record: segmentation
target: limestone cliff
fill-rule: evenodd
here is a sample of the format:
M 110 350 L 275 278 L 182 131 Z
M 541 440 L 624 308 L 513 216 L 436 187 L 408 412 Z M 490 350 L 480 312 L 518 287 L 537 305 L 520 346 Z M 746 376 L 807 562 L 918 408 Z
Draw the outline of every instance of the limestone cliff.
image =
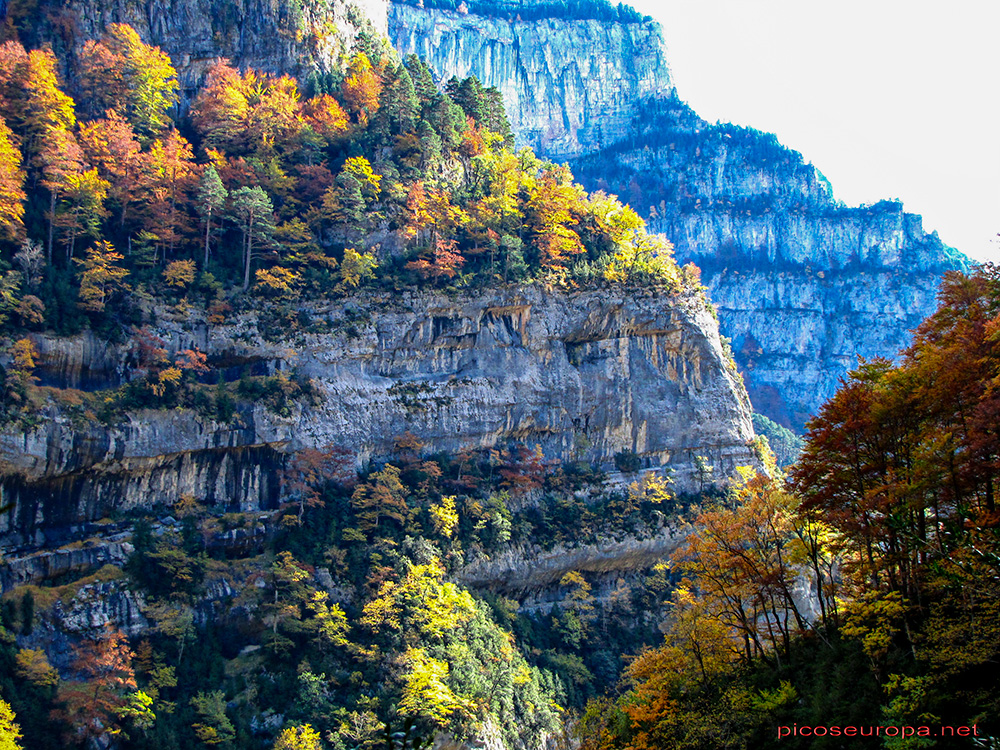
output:
M 922 230 L 920 216 L 905 213 L 898 203 L 884 202 L 871 207 L 849 208 L 834 200 L 828 183 L 814 167 L 766 133 L 705 123 L 674 95 L 656 24 L 617 24 L 578 20 L 502 20 L 394 4 L 390 9 L 389 30 L 397 50 L 425 54 L 442 77 L 475 75 L 502 90 L 518 140 L 553 158 L 572 157 L 573 171 L 588 190 L 603 189 L 621 196 L 675 244 L 678 261 L 698 263 L 719 312 L 721 332 L 730 339 L 756 409 L 796 431 L 836 389 L 839 379 L 857 363 L 857 357 L 893 356 L 908 343 L 909 331 L 934 310 L 936 285 L 943 271 L 968 267 L 966 258 Z M 583 71 L 580 91 L 565 82 Z
M 549 18 L 526 20 L 426 9 L 399 3 L 391 4 L 388 19 L 390 39 L 402 54 L 414 53 L 424 58 L 442 78 L 476 76 L 486 85 L 500 89 L 519 146 L 528 146 L 552 156 L 568 158 L 614 142 L 631 121 L 634 105 L 647 96 L 668 96 L 673 90 L 658 25 L 651 21 L 622 24 L 589 19 L 575 20 Z
M 893 356 L 909 344 L 909 332 L 936 308 L 936 288 L 942 272 L 969 267 L 967 258 L 924 231 L 920 216 L 906 213 L 899 202 L 886 201 L 854 209 L 836 201 L 824 176 L 797 153 L 781 146 L 773 135 L 727 125 L 708 125 L 677 100 L 647 103 L 633 125 L 629 141 L 576 161 L 573 168 L 586 185 L 622 194 L 648 217 L 651 228 L 670 237 L 679 261 L 697 263 L 719 313 L 721 333 L 729 337 L 756 410 L 797 431 L 837 389 L 840 378 L 857 364 L 857 357 Z
M 336 445 L 350 448 L 360 462 L 388 453 L 394 437 L 410 431 L 425 442 L 427 451 L 483 448 L 515 441 L 540 448 L 551 458 L 609 463 L 617 451 L 634 450 L 647 465 L 673 469 L 679 489 L 692 488 L 696 477 L 695 456 L 705 456 L 720 477 L 731 475 L 736 466 L 754 463 L 749 405 L 735 369 L 723 352 L 714 321 L 699 293 L 668 297 L 649 289 L 608 289 L 563 293 L 535 286 L 506 288 L 450 298 L 433 292 L 363 298 L 305 310 L 315 332 L 266 341 L 259 312 L 245 314 L 228 325 L 209 325 L 200 319 L 162 321 L 156 332 L 173 351 L 197 347 L 219 366 L 235 363 L 272 373 L 292 369 L 312 382 L 313 394 L 281 415 L 260 403 L 243 405 L 229 422 L 221 423 L 186 410 L 132 412 L 116 424 L 101 424 L 52 405 L 37 429 L 0 433 L 4 503 L 16 503 L 12 512 L 0 516 L 0 531 L 9 543 L 44 544 L 80 536 L 74 527 L 128 509 L 175 502 L 183 494 L 214 504 L 248 511 L 275 503 L 281 452 L 306 447 Z M 112 380 L 120 367 L 113 352 L 82 346 L 77 341 L 39 340 L 39 348 L 57 367 L 47 373 L 87 371 L 97 378 L 101 367 L 115 367 L 104 376 Z M 67 367 L 67 352 L 93 352 L 94 361 Z

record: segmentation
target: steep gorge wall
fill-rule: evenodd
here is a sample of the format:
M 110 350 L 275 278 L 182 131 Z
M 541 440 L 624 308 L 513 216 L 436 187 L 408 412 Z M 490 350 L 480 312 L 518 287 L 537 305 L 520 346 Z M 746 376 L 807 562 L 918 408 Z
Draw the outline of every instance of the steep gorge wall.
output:
M 797 431 L 836 390 L 839 380 L 863 357 L 894 356 L 909 342 L 909 331 L 934 310 L 937 283 L 946 270 L 967 268 L 969 260 L 922 230 L 920 216 L 905 213 L 897 203 L 850 209 L 837 202 L 822 174 L 768 134 L 705 123 L 675 96 L 658 27 L 654 24 L 616 24 L 556 19 L 518 22 L 392 4 L 388 27 L 397 50 L 425 54 L 442 77 L 475 75 L 502 91 L 519 141 L 552 158 L 570 158 L 574 172 L 588 190 L 603 189 L 619 195 L 675 244 L 678 261 L 698 263 L 719 311 L 721 333 L 730 338 L 756 410 Z M 564 81 L 585 70 L 578 87 L 568 92 Z
M 923 229 L 920 216 L 905 212 L 901 203 L 890 201 L 853 209 L 835 201 L 826 179 L 797 153 L 782 147 L 774 136 L 747 129 L 705 123 L 678 100 L 647 103 L 631 129 L 630 140 L 575 161 L 574 170 L 589 188 L 601 187 L 624 196 L 647 216 L 651 228 L 671 238 L 679 261 L 697 263 L 719 313 L 721 332 L 729 338 L 756 410 L 798 431 L 834 392 L 845 373 L 857 365 L 858 357 L 894 356 L 909 344 L 910 332 L 936 308 L 936 290 L 942 273 L 968 268 L 968 259 Z
M 526 21 L 420 8 L 395 2 L 389 9 L 388 27 L 391 40 L 401 54 L 418 54 L 444 79 L 475 75 L 487 86 L 496 86 L 502 94 L 518 146 L 528 146 L 554 157 L 567 158 L 613 143 L 632 120 L 632 106 L 647 96 L 668 96 L 674 89 L 666 63 L 660 30 L 655 22 L 615 24 L 594 20 L 543 19 Z
M 609 463 L 618 451 L 633 450 L 650 466 L 673 469 L 679 489 L 691 489 L 696 481 L 695 455 L 705 457 L 721 477 L 733 475 L 736 465 L 755 464 L 748 400 L 734 369 L 723 353 L 715 323 L 699 294 L 666 297 L 650 289 L 590 290 L 570 294 L 533 287 L 513 287 L 454 298 L 428 293 L 354 300 L 313 312 L 315 324 L 329 333 L 298 333 L 293 339 L 264 341 L 256 315 L 245 315 L 229 325 L 210 326 L 199 320 L 162 324 L 156 332 L 174 350 L 197 347 L 215 361 L 263 362 L 271 372 L 295 367 L 299 376 L 310 378 L 316 394 L 282 417 L 260 404 L 244 404 L 229 423 L 219 423 L 189 410 L 146 410 L 129 414 L 120 424 L 102 425 L 51 406 L 41 426 L 28 432 L 6 431 L 0 435 L 0 469 L 5 474 L 4 501 L 16 503 L 12 512 L 0 516 L 0 533 L 9 544 L 38 544 L 73 536 L 72 527 L 132 508 L 172 504 L 185 494 L 217 506 L 253 510 L 276 501 L 280 452 L 333 445 L 350 448 L 361 462 L 389 453 L 394 439 L 408 431 L 419 437 L 430 451 L 503 446 L 513 441 L 540 446 L 548 458 Z M 51 353 L 78 350 L 76 342 L 44 342 L 41 348 Z

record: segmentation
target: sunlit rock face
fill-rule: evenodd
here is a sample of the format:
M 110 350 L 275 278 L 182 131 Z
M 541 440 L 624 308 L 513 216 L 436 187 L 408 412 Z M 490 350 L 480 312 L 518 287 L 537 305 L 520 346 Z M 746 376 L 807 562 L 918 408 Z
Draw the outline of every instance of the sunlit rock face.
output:
M 920 218 L 893 201 L 855 209 L 841 205 L 820 172 L 767 133 L 706 123 L 675 97 L 658 25 L 555 19 L 520 21 L 391 5 L 388 28 L 397 50 L 425 55 L 442 77 L 475 75 L 502 91 L 519 141 L 552 158 L 569 158 L 577 178 L 590 190 L 601 189 L 620 195 L 675 244 L 678 261 L 698 264 L 718 310 L 721 333 L 729 338 L 756 410 L 799 432 L 861 357 L 894 356 L 909 343 L 910 331 L 935 309 L 937 284 L 944 271 L 967 268 L 968 259 L 922 229 Z
M 674 90 L 658 25 L 652 21 L 626 24 L 550 18 L 526 20 L 426 9 L 394 2 L 390 7 L 388 21 L 389 35 L 400 54 L 418 54 L 443 78 L 476 76 L 487 86 L 494 86 L 501 90 L 518 146 L 526 145 L 553 157 L 568 158 L 616 141 L 632 120 L 634 105 L 647 96 L 667 96 Z
M 652 289 L 604 289 L 564 293 L 537 286 L 512 287 L 455 296 L 432 293 L 362 296 L 310 309 L 313 333 L 284 334 L 267 326 L 263 312 L 244 315 L 225 325 L 209 325 L 200 319 L 173 320 L 163 312 L 154 331 L 172 352 L 196 347 L 222 372 L 288 373 L 311 382 L 312 393 L 279 414 L 262 403 L 244 403 L 230 421 L 223 423 L 184 409 L 135 411 L 109 425 L 52 405 L 34 430 L 0 432 L 0 467 L 4 501 L 15 506 L 0 518 L 0 533 L 11 543 L 38 544 L 79 534 L 66 530 L 130 509 L 172 504 L 185 495 L 213 505 L 247 512 L 276 505 L 282 454 L 305 447 L 341 446 L 361 463 L 389 454 L 398 435 L 416 434 L 428 452 L 505 447 L 513 443 L 540 447 L 547 459 L 601 463 L 610 469 L 618 451 L 635 451 L 646 466 L 671 469 L 679 490 L 696 488 L 696 455 L 708 460 L 720 480 L 735 474 L 736 466 L 755 464 L 749 403 L 733 363 L 724 354 L 715 322 L 700 293 L 668 295 Z M 84 372 L 101 383 L 129 376 L 121 354 L 76 340 L 39 339 L 43 370 L 54 386 L 61 372 L 69 380 Z

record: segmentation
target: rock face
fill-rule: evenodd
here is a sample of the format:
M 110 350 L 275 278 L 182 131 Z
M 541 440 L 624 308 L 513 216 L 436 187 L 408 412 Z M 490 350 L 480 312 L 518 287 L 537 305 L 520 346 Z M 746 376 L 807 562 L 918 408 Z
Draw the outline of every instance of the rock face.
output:
M 314 326 L 330 332 L 301 334 L 294 340 L 263 341 L 258 318 L 247 316 L 221 327 L 195 320 L 164 324 L 155 332 L 175 351 L 196 346 L 214 362 L 251 362 L 272 372 L 290 369 L 311 380 L 315 394 L 282 417 L 260 404 L 245 404 L 229 423 L 219 423 L 185 410 L 131 412 L 121 424 L 82 423 L 53 406 L 42 425 L 29 433 L 0 433 L 4 502 L 15 502 L 14 511 L 0 516 L 0 533 L 8 544 L 45 543 L 74 537 L 65 529 L 130 508 L 170 505 L 186 494 L 211 504 L 251 511 L 274 504 L 282 452 L 304 447 L 341 446 L 351 449 L 360 463 L 389 453 L 395 437 L 409 431 L 425 442 L 427 451 L 483 448 L 515 442 L 541 447 L 547 458 L 601 462 L 608 466 L 618 451 L 634 450 L 647 466 L 672 468 L 679 489 L 692 488 L 696 480 L 695 455 L 709 460 L 719 477 L 732 475 L 737 465 L 754 464 L 749 404 L 732 362 L 723 353 L 715 323 L 699 293 L 664 298 L 651 289 L 591 290 L 568 294 L 534 286 L 508 288 L 453 298 L 430 293 L 352 300 L 327 309 L 312 309 Z M 93 349 L 49 346 L 52 351 L 93 351 Z M 79 370 L 95 371 L 91 363 L 82 363 Z
M 238 67 L 251 67 L 271 73 L 287 73 L 304 79 L 312 72 L 339 69 L 342 58 L 366 17 L 378 33 L 386 34 L 388 0 L 325 0 L 321 2 L 302 2 L 293 0 L 42 0 L 37 11 L 37 21 L 29 29 L 32 42 L 48 41 L 76 50 L 88 39 L 99 38 L 109 23 L 127 23 L 133 26 L 145 41 L 159 46 L 169 54 L 179 74 L 180 82 L 187 95 L 191 96 L 212 64 L 224 57 Z M 356 6 L 359 12 L 349 12 L 350 5 Z
M 568 158 L 613 143 L 632 120 L 634 105 L 647 96 L 668 96 L 673 90 L 658 24 L 651 21 L 624 24 L 587 20 L 501 18 L 426 9 L 400 3 L 391 4 L 388 19 L 389 34 L 398 52 L 422 56 L 442 78 L 476 76 L 487 86 L 496 86 L 502 94 L 518 146 L 527 145 L 552 157 Z
M 836 390 L 842 376 L 857 365 L 858 357 L 894 356 L 909 344 L 910 331 L 936 308 L 936 290 L 941 273 L 968 268 L 967 258 L 923 231 L 920 216 L 906 213 L 898 202 L 884 201 L 873 206 L 848 208 L 834 200 L 827 180 L 798 154 L 781 146 L 773 135 L 726 125 L 708 125 L 677 100 L 647 103 L 633 126 L 630 141 L 578 160 L 573 167 L 585 184 L 619 193 L 648 215 L 651 228 L 670 237 L 679 261 L 696 263 L 718 309 L 721 333 L 729 338 L 756 410 L 797 431 Z
M 574 172 L 588 190 L 603 189 L 621 196 L 675 244 L 678 261 L 698 263 L 718 309 L 721 332 L 730 339 L 756 410 L 798 431 L 836 389 L 840 378 L 857 363 L 857 357 L 894 356 L 908 343 L 910 330 L 935 309 L 936 286 L 943 271 L 966 268 L 969 260 L 922 230 L 920 216 L 904 213 L 899 203 L 883 202 L 871 207 L 847 208 L 833 199 L 830 186 L 818 171 L 767 133 L 705 123 L 674 96 L 657 25 L 564 20 L 508 21 L 393 4 L 388 27 L 397 50 L 424 54 L 442 77 L 475 75 L 502 91 L 519 141 L 552 158 L 570 158 Z M 565 83 L 584 70 L 580 91 Z

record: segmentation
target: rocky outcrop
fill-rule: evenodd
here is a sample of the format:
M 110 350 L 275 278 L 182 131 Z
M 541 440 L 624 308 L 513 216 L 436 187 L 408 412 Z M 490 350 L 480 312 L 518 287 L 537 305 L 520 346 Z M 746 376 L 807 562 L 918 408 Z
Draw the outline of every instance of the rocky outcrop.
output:
M 519 143 L 530 145 L 551 158 L 570 158 L 574 173 L 588 190 L 603 189 L 621 196 L 675 244 L 678 261 L 698 264 L 718 310 L 721 332 L 730 339 L 756 410 L 798 431 L 830 395 L 858 357 L 894 356 L 909 342 L 909 331 L 936 308 L 935 291 L 942 272 L 967 267 L 967 259 L 922 229 L 920 217 L 905 213 L 898 203 L 884 202 L 871 207 L 849 208 L 836 201 L 825 178 L 800 155 L 781 146 L 773 135 L 725 125 L 708 125 L 675 96 L 663 53 L 663 43 L 655 23 L 627 24 L 562 19 L 506 20 L 393 4 L 388 27 L 397 50 L 424 54 L 442 77 L 475 75 L 502 91 Z
M 33 42 L 49 41 L 71 50 L 79 48 L 88 39 L 99 38 L 110 23 L 128 23 L 136 29 L 144 41 L 157 45 L 169 54 L 178 72 L 181 85 L 188 96 L 192 95 L 211 65 L 223 58 L 240 67 L 251 67 L 271 73 L 288 73 L 304 80 L 312 73 L 339 69 L 352 41 L 367 18 L 379 34 L 386 34 L 388 0 L 332 0 L 321 2 L 301 2 L 297 0 L 122 0 L 41 0 L 33 23 L 26 29 Z
M 508 549 L 490 558 L 485 557 L 471 562 L 459 571 L 457 578 L 463 585 L 521 597 L 526 594 L 555 586 L 567 572 L 576 571 L 590 574 L 625 573 L 647 569 L 666 559 L 680 547 L 690 530 L 687 526 L 663 527 L 648 538 L 605 539 L 600 544 L 587 544 L 570 547 L 559 545 L 545 551 L 533 545 Z
M 389 9 L 388 30 L 394 45 L 403 55 L 414 53 L 426 59 L 434 71 L 445 79 L 475 75 L 487 86 L 494 86 L 501 91 L 518 145 L 526 145 L 553 157 L 567 158 L 613 143 L 631 122 L 634 105 L 647 96 L 668 96 L 673 90 L 659 27 L 655 22 L 611 23 L 590 19 L 575 20 L 559 18 L 524 20 L 428 9 L 393 2 Z
M 115 541 L 78 542 L 61 549 L 40 551 L 20 557 L 5 557 L 0 568 L 0 592 L 5 592 L 22 585 L 49 582 L 63 578 L 74 577 L 109 564 L 122 567 L 133 550 L 132 545 L 122 539 Z
M 132 508 L 172 504 L 186 494 L 209 504 L 250 511 L 276 503 L 281 453 L 305 447 L 342 446 L 352 450 L 359 464 L 390 452 L 395 437 L 411 431 L 433 452 L 521 443 L 540 446 L 548 458 L 605 463 L 621 451 L 635 451 L 647 466 L 670 468 L 681 491 L 697 482 L 694 456 L 706 457 L 721 478 L 733 474 L 736 466 L 754 463 L 749 404 L 732 362 L 723 354 L 715 323 L 698 292 L 669 296 L 652 289 L 602 289 L 565 293 L 531 285 L 449 297 L 435 292 L 373 297 L 303 309 L 317 332 L 266 342 L 259 314 L 248 314 L 227 325 L 210 326 L 200 319 L 163 324 L 155 331 L 172 351 L 197 347 L 215 362 L 253 362 L 273 372 L 294 368 L 299 378 L 310 378 L 314 395 L 279 415 L 262 403 L 245 404 L 228 424 L 182 409 L 133 412 L 116 424 L 82 423 L 53 405 L 40 426 L 26 433 L 7 429 L 0 437 L 4 500 L 15 508 L 0 517 L 0 531 L 9 542 L 41 544 L 70 526 Z

